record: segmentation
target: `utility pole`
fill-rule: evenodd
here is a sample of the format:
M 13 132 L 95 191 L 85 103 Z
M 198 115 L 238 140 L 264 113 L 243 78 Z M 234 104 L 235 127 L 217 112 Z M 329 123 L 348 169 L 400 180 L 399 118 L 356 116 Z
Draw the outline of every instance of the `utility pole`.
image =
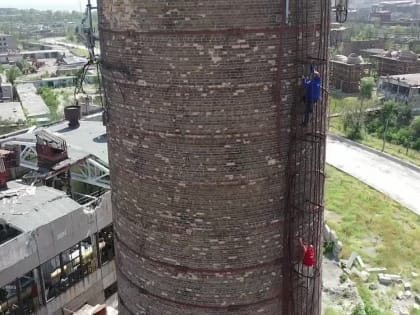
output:
M 381 152 L 384 152 L 385 148 L 386 140 L 386 136 L 388 128 L 389 122 L 389 118 L 386 118 L 384 129 L 383 136 L 383 143 Z

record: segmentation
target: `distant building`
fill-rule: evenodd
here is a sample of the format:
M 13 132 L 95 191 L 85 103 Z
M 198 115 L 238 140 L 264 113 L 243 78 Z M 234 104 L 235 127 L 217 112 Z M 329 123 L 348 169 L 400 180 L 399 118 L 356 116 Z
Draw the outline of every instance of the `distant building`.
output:
M 331 47 L 335 47 L 340 46 L 343 42 L 351 40 L 350 39 L 350 34 L 349 29 L 338 23 L 332 23 L 331 25 L 330 38 L 330 45 Z
M 384 49 L 380 48 L 367 48 L 369 49 L 364 49 L 360 51 L 360 54 L 363 58 L 371 60 L 372 57 L 378 55 L 385 55 L 388 51 Z
M 10 64 L 15 63 L 23 59 L 56 59 L 61 57 L 63 53 L 62 51 L 56 50 L 38 50 L 36 51 L 32 51 L 10 52 L 6 52 L 0 53 L 0 63 L 5 64 Z
M 390 22 L 391 20 L 392 13 L 391 11 L 382 9 L 382 7 L 378 4 L 372 6 L 372 11 L 370 14 L 370 21 L 383 23 L 386 22 Z
M 37 122 L 48 122 L 50 119 L 50 110 L 40 95 L 37 94 L 37 90 L 33 83 L 25 83 L 16 85 L 16 91 L 23 108 L 28 119 L 31 119 Z
M 4 53 L 10 51 L 14 51 L 18 49 L 16 38 L 13 36 L 12 35 L 0 34 L 0 53 Z
M 380 77 L 378 84 L 378 90 L 384 94 L 385 99 L 391 99 L 409 103 L 418 106 L 420 103 L 420 73 L 416 73 L 412 74 L 404 74 L 388 76 L 384 76 Z
M 370 75 L 371 64 L 364 61 L 362 57 L 355 54 L 350 54 L 348 57 L 340 55 L 335 56 L 330 62 L 331 73 L 330 80 L 330 84 L 335 88 L 340 90 L 345 93 L 359 93 L 359 85 L 361 78 L 365 77 Z
M 1 83 L 0 81 L 0 101 L 12 101 L 13 99 L 13 88 L 12 84 L 8 83 Z
M 389 51 L 384 55 L 378 55 L 372 56 L 372 59 L 375 60 L 377 69 L 378 76 L 396 75 L 403 74 L 420 73 L 420 61 L 415 53 L 411 51 Z
M 385 47 L 385 41 L 382 39 L 372 39 L 370 40 L 355 40 L 344 42 L 343 49 L 344 55 L 348 55 L 352 53 L 355 53 L 359 55 L 361 54 L 362 50 L 374 48 L 379 49 L 384 49 Z

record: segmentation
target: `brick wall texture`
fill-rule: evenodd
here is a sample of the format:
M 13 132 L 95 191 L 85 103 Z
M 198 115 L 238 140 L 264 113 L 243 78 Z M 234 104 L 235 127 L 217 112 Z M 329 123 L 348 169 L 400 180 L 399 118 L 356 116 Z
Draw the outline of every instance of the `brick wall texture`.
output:
M 348 64 L 336 61 L 330 61 L 330 67 L 331 71 L 330 80 L 331 85 L 345 93 L 358 93 L 359 91 L 360 80 L 364 77 L 369 76 L 371 64 Z
M 102 1 L 99 7 L 103 75 L 109 116 L 108 129 L 119 291 L 121 314 L 175 315 L 218 314 L 283 314 L 284 287 L 294 284 L 283 283 L 285 224 L 286 199 L 288 188 L 287 174 L 292 124 L 292 112 L 301 97 L 299 93 L 302 71 L 308 65 L 297 60 L 298 56 L 317 55 L 319 51 L 321 8 L 327 11 L 328 0 L 290 1 L 289 25 L 285 24 L 285 1 L 275 0 L 144 0 Z
M 397 75 L 401 74 L 405 74 L 420 73 L 420 60 L 414 61 L 409 61 L 403 60 L 382 56 L 374 56 L 372 57 L 376 62 L 377 66 L 378 76 Z

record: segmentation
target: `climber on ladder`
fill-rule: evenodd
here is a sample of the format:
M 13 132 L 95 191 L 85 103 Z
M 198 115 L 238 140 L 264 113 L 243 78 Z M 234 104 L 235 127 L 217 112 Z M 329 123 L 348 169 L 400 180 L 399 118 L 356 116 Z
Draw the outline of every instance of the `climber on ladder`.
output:
M 300 244 L 302 251 L 303 260 L 302 261 L 304 266 L 309 267 L 314 267 L 316 264 L 316 254 L 314 246 L 311 244 L 305 244 L 302 239 L 299 239 Z
M 305 102 L 305 106 L 304 119 L 302 125 L 307 127 L 311 115 L 313 111 L 313 106 L 317 104 L 320 100 L 321 94 L 321 87 L 322 81 L 319 72 L 316 71 L 313 65 L 311 65 L 311 77 L 307 78 L 304 76 L 302 77 L 305 91 L 305 96 L 304 98 Z

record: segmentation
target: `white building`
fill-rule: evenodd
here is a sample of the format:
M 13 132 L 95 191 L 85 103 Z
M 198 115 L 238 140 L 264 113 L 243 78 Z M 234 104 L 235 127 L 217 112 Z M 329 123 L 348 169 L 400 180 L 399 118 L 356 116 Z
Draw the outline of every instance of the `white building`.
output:
M 416 73 L 414 74 L 405 74 L 388 76 L 384 76 L 380 77 L 378 84 L 378 90 L 384 94 L 385 99 L 391 99 L 405 102 L 414 105 L 414 107 L 420 107 L 420 73 Z

